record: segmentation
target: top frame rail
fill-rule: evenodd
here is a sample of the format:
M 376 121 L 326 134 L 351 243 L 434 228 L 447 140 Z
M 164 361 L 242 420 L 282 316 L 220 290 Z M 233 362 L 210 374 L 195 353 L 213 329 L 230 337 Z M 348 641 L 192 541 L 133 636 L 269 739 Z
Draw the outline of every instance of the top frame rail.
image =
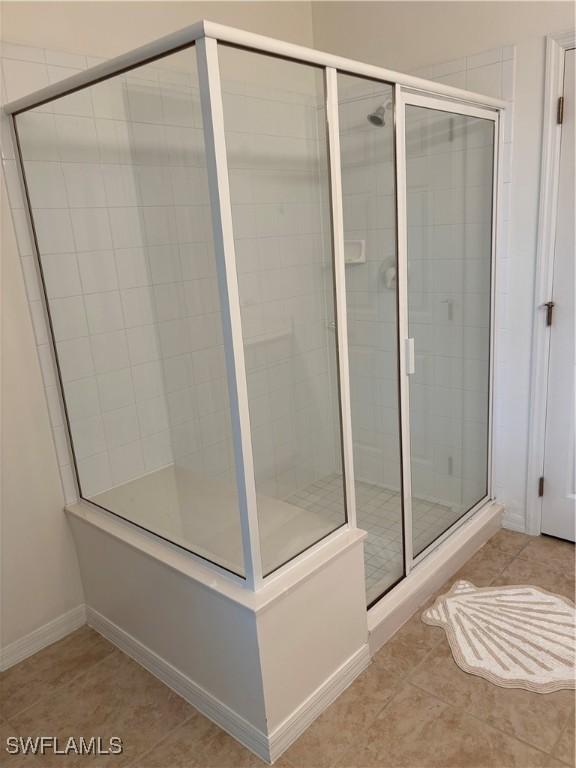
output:
M 372 65 L 211 22 L 203 20 L 114 58 L 13 101 L 2 107 L 5 114 L 14 115 L 26 111 L 168 55 L 190 47 L 200 38 L 214 38 L 220 42 L 314 65 L 333 68 L 339 71 L 393 84 L 416 91 L 497 110 L 505 109 L 507 105 L 505 101 Z

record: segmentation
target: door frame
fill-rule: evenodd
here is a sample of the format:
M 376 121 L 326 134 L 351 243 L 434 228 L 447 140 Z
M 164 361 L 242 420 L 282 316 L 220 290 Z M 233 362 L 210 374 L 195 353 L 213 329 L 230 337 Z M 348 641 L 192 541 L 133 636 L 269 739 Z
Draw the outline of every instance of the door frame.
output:
M 576 46 L 576 32 L 571 31 L 547 36 L 546 45 L 545 86 L 538 233 L 533 312 L 531 390 L 529 417 L 528 465 L 526 491 L 526 532 L 533 535 L 541 534 L 542 498 L 539 494 L 539 480 L 544 474 L 546 417 L 546 407 L 548 391 L 548 367 L 550 347 L 551 327 L 546 326 L 543 306 L 552 296 L 556 228 L 558 205 L 558 188 L 560 164 L 561 124 L 557 123 L 557 101 L 563 94 L 564 65 L 566 51 Z
M 398 319 L 401 435 L 405 576 L 492 498 L 493 456 L 493 425 L 495 306 L 496 291 L 495 280 L 498 237 L 498 223 L 502 196 L 501 167 L 501 150 L 503 139 L 503 123 L 500 110 L 480 107 L 469 103 L 436 96 L 430 96 L 396 84 L 395 91 L 395 132 L 397 175 L 397 227 L 398 249 L 397 271 L 398 277 Z M 407 369 L 408 361 L 408 297 L 407 286 L 408 246 L 405 112 L 407 106 L 417 106 L 455 114 L 490 120 L 494 123 L 493 185 L 492 194 L 492 225 L 490 289 L 490 335 L 488 405 L 487 476 L 487 494 L 479 500 L 451 526 L 442 533 L 415 557 L 413 553 L 412 530 L 412 508 L 409 385 Z

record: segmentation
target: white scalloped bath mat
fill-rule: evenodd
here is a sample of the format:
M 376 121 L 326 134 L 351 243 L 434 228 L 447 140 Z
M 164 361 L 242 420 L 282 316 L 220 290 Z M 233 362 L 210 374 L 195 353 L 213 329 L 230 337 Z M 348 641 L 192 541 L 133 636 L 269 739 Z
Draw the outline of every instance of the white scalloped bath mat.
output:
M 458 581 L 428 609 L 422 615 L 422 620 L 428 624 L 442 627 L 445 631 L 456 663 L 466 672 L 480 676 L 500 686 L 511 688 L 520 688 L 541 693 L 576 688 L 575 658 L 576 622 L 574 603 L 563 597 L 532 586 L 525 585 L 478 588 L 468 581 Z

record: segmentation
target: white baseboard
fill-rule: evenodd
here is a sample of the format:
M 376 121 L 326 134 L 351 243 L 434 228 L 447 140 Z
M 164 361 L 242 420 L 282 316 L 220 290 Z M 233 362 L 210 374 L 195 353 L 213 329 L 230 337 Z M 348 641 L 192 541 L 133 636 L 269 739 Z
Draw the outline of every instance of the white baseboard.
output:
M 522 533 L 526 532 L 526 519 L 524 514 L 518 510 L 510 510 L 506 509 L 503 518 L 502 524 L 505 528 Z
M 86 623 L 86 610 L 85 605 L 81 604 L 47 623 L 21 638 L 0 649 L 0 671 L 4 671 L 16 664 L 66 636 Z
M 146 669 L 203 714 L 261 758 L 267 760 L 269 755 L 268 740 L 265 734 L 187 676 L 163 658 L 94 609 L 87 607 L 87 623 L 112 643 Z
M 277 760 L 290 745 L 303 733 L 322 712 L 329 707 L 370 663 L 370 653 L 368 644 L 365 644 L 340 667 L 318 688 L 287 718 L 269 735 L 271 761 Z
M 282 753 L 340 694 L 369 663 L 370 657 L 367 645 L 360 649 L 327 680 L 288 718 L 269 736 L 260 730 L 153 651 L 95 610 L 87 606 L 87 623 L 183 698 L 190 704 L 263 760 L 270 762 L 278 758 Z
M 413 615 L 415 611 L 493 535 L 501 526 L 503 507 L 495 502 L 489 502 L 416 566 L 405 579 L 386 595 L 368 612 L 369 646 L 372 655 Z

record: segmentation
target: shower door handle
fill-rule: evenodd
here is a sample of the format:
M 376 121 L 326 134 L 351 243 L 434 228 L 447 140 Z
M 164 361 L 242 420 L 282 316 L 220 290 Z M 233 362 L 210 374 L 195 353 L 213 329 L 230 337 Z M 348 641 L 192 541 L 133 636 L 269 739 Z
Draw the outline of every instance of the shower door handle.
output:
M 414 338 L 405 338 L 405 359 L 406 375 L 413 375 L 415 372 L 415 361 L 414 342 Z

